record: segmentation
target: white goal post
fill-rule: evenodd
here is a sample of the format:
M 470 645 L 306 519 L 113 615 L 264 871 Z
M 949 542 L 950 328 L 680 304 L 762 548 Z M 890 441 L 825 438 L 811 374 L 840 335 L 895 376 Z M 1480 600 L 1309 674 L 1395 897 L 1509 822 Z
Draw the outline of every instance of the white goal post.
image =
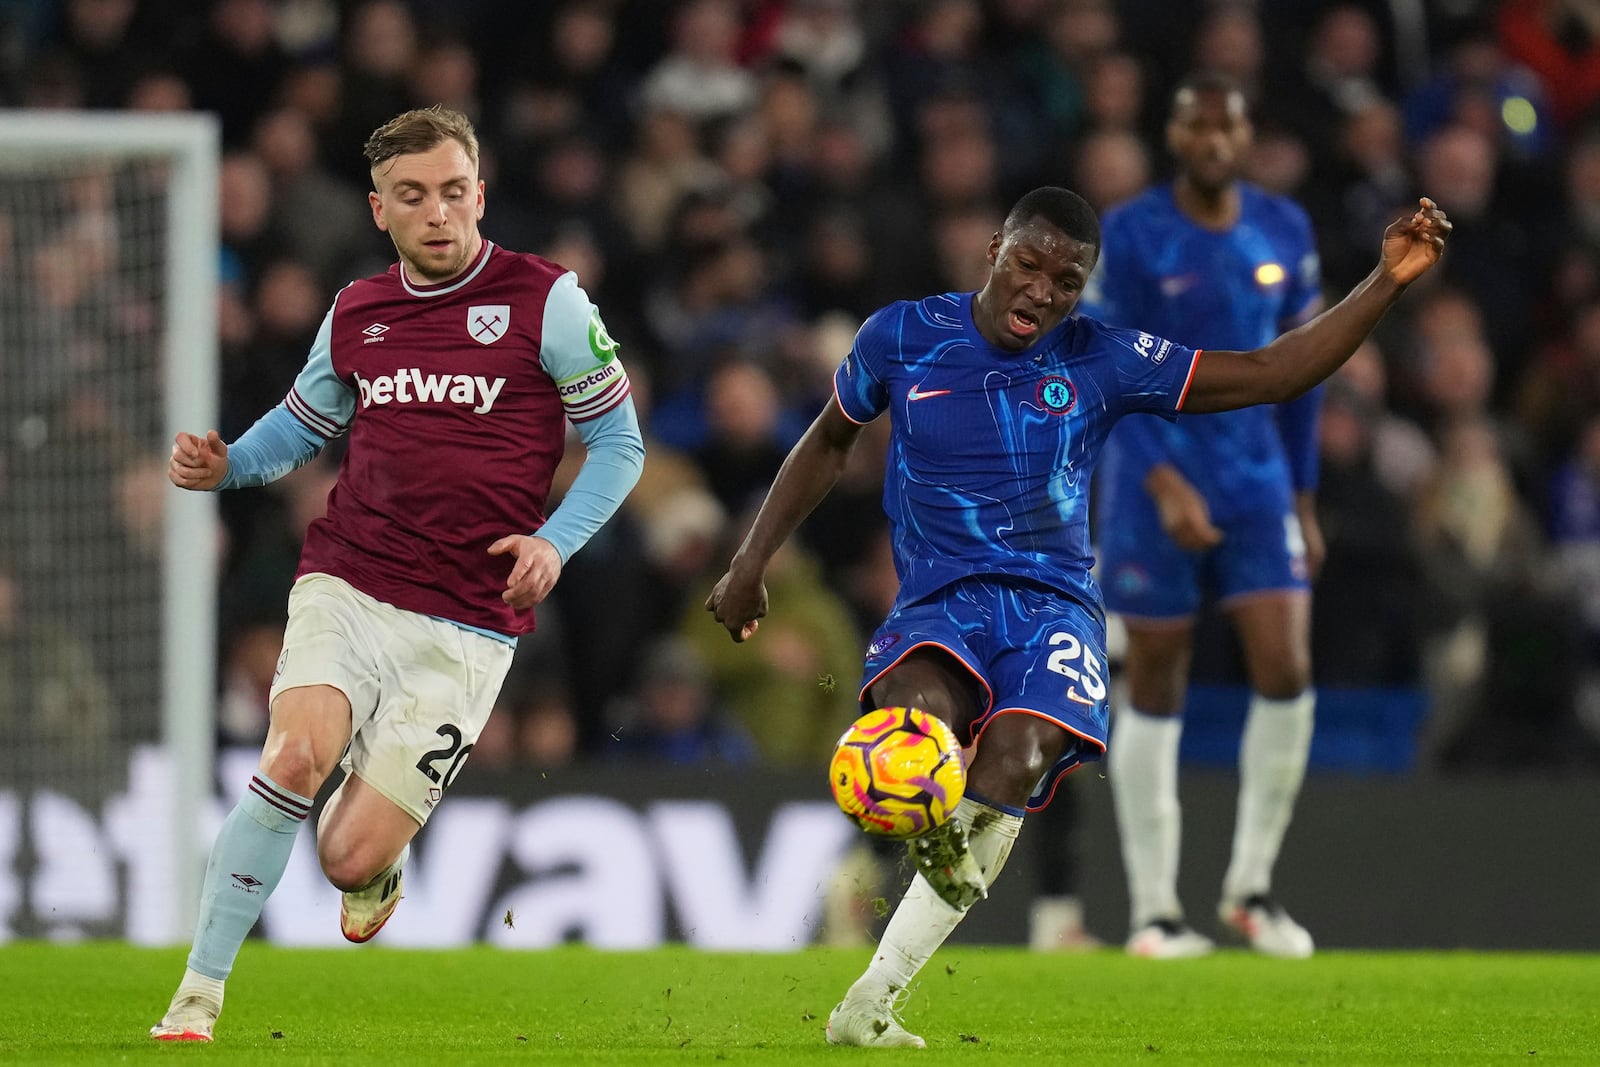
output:
M 0 111 L 0 469 L 0 625 L 16 676 L 0 682 L 16 691 L 0 725 L 11 753 L 0 759 L 0 942 L 9 937 L 125 936 L 150 943 L 184 943 L 192 933 L 208 841 L 213 830 L 218 528 L 216 500 L 209 494 L 177 492 L 161 474 L 173 431 L 215 427 L 218 413 L 218 123 L 203 114 Z

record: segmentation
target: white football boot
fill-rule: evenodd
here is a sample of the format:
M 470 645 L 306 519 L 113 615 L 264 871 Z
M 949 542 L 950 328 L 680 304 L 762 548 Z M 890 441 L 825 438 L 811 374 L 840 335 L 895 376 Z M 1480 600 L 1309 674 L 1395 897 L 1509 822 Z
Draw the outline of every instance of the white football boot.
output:
M 1145 958 L 1163 960 L 1196 958 L 1210 954 L 1215 946 L 1211 940 L 1193 929 L 1180 919 L 1158 919 L 1145 924 L 1133 933 L 1126 942 L 1125 950 L 1128 955 Z
M 351 942 L 363 943 L 375 936 L 388 920 L 401 900 L 402 868 L 409 858 L 410 846 L 409 842 L 403 849 L 396 861 L 365 886 L 342 894 L 340 921 L 342 935 Z
M 156 1040 L 171 1042 L 193 1042 L 208 1043 L 213 1041 L 213 1030 L 221 1009 L 220 1003 L 195 993 L 181 993 L 176 996 L 159 1023 L 151 1028 L 150 1037 Z
M 834 1045 L 880 1048 L 926 1048 L 924 1038 L 906 1031 L 898 1019 L 898 1006 L 907 993 L 903 990 L 898 994 L 876 997 L 851 992 L 831 1011 L 826 1030 L 826 1040 Z
M 1219 921 L 1240 936 L 1256 951 L 1267 956 L 1290 959 L 1310 958 L 1314 951 L 1314 941 L 1308 931 L 1294 920 L 1274 899 L 1265 894 L 1256 894 L 1237 901 L 1223 901 L 1218 908 Z

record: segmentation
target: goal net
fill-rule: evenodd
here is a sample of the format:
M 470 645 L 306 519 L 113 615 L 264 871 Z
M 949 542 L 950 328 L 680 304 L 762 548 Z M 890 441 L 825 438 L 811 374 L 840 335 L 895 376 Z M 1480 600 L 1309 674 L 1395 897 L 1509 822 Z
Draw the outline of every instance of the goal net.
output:
M 206 116 L 0 112 L 0 531 L 0 933 L 0 937 L 125 936 L 159 944 L 187 939 L 199 886 L 210 806 L 214 692 L 216 514 L 209 495 L 178 493 L 164 478 L 172 431 L 214 426 L 216 403 L 217 134 Z

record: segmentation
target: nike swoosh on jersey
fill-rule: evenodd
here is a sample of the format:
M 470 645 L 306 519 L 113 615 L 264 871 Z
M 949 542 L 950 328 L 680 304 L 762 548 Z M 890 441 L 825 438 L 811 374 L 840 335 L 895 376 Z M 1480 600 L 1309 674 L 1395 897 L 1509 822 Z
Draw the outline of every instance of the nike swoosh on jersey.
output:
M 1084 697 L 1078 693 L 1075 687 L 1069 687 L 1066 696 L 1072 701 L 1091 706 L 1094 706 L 1094 701 Z
M 1178 296 L 1193 286 L 1199 280 L 1194 274 L 1187 274 L 1162 278 L 1159 285 L 1161 296 L 1168 298 Z
M 952 391 L 947 389 L 941 390 L 932 390 L 924 391 L 914 385 L 907 393 L 907 397 L 908 401 L 917 401 L 934 397 L 949 395 Z

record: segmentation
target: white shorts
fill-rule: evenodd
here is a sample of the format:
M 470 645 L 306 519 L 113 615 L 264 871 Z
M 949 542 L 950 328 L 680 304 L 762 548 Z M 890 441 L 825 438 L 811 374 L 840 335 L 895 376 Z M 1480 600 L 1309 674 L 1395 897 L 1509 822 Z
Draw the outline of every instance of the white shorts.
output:
M 272 685 L 270 699 L 291 688 L 324 684 L 341 690 L 351 703 L 353 735 L 340 764 L 423 824 L 455 778 L 488 719 L 514 655 L 512 645 L 418 613 L 398 609 L 358 591 L 343 580 L 324 574 L 307 574 L 296 581 L 290 593 L 284 644 Z

